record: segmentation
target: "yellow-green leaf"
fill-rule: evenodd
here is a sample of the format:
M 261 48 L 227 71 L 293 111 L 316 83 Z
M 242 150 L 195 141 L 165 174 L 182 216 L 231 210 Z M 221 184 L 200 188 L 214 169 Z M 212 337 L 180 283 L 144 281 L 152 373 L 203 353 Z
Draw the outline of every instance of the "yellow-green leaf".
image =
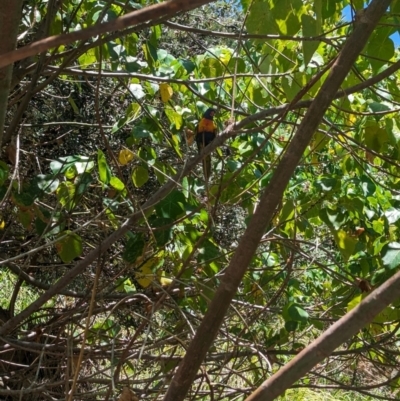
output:
M 122 149 L 119 153 L 118 160 L 121 165 L 125 165 L 129 163 L 134 157 L 134 153 L 128 149 Z
M 80 236 L 75 233 L 70 233 L 67 231 L 61 234 L 63 235 L 68 234 L 67 236 L 56 243 L 57 252 L 61 259 L 64 263 L 68 263 L 77 257 L 81 255 L 83 250 L 82 245 L 82 240 Z
M 165 103 L 169 101 L 173 94 L 173 90 L 171 86 L 169 84 L 165 83 L 161 83 L 159 86 L 160 90 L 161 100 Z
M 131 177 L 134 185 L 138 188 L 142 186 L 147 182 L 149 178 L 149 174 L 147 168 L 140 166 L 135 166 L 132 171 L 132 173 Z
M 333 233 L 335 238 L 336 243 L 344 259 L 347 261 L 354 252 L 356 247 L 357 241 L 358 240 L 352 237 L 347 233 L 343 230 L 338 230 Z

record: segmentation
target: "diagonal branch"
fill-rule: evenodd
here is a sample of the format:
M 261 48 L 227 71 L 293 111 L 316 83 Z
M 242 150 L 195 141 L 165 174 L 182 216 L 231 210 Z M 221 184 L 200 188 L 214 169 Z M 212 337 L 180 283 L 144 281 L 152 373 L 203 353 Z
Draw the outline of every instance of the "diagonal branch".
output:
M 285 366 L 261 385 L 255 392 L 246 399 L 246 401 L 272 401 L 291 385 L 303 376 L 317 364 L 330 355 L 335 349 L 369 323 L 374 319 L 374 317 L 390 304 L 399 298 L 400 290 L 400 272 L 399 272 L 375 290 L 356 307 L 331 326 L 327 331 L 303 350 L 291 361 Z
M 373 0 L 357 24 L 353 33 L 346 42 L 341 52 L 332 67 L 329 75 L 308 110 L 269 184 L 262 195 L 259 205 L 224 275 L 206 314 L 193 339 L 182 362 L 179 366 L 163 401 L 183 401 L 190 387 L 196 376 L 197 372 L 223 321 L 224 317 L 263 235 L 283 195 L 285 189 L 314 133 L 344 80 L 382 15 L 390 4 L 390 0 Z
M 43 52 L 51 48 L 72 43 L 79 40 L 86 40 L 105 33 L 113 31 L 119 31 L 132 26 L 143 23 L 148 22 L 150 27 L 155 22 L 175 16 L 180 13 L 191 10 L 214 1 L 214 0 L 169 0 L 162 3 L 149 6 L 142 9 L 127 14 L 112 21 L 95 25 L 79 31 L 49 37 L 0 56 L 0 67 L 6 66 L 14 62 Z

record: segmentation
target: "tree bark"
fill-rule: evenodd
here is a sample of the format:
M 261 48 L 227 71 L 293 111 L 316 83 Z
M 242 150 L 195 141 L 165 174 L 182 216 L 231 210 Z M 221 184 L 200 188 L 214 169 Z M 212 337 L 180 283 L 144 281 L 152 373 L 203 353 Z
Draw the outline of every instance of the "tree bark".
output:
M 146 7 L 140 10 L 134 11 L 109 22 L 100 24 L 96 24 L 88 28 L 78 31 L 46 38 L 30 44 L 19 49 L 7 53 L 0 57 L 0 68 L 17 61 L 43 52 L 51 48 L 72 43 L 79 40 L 85 40 L 112 31 L 117 31 L 143 23 L 149 22 L 149 26 L 162 22 L 161 20 L 173 17 L 183 12 L 191 10 L 212 2 L 216 0 L 170 0 Z M 7 0 L 7 3 L 12 3 L 14 0 Z
M 262 196 L 258 207 L 228 267 L 205 316 L 192 341 L 183 360 L 179 366 L 163 401 L 183 401 L 209 348 L 212 344 L 223 321 L 224 317 L 263 235 L 283 195 L 285 189 L 315 131 L 345 78 L 356 60 L 382 15 L 390 4 L 390 0 L 373 0 L 357 22 L 353 34 L 349 37 L 315 99 L 308 110 L 274 175 Z M 382 303 L 382 308 L 386 307 Z
M 14 50 L 16 46 L 19 22 L 20 22 L 22 6 L 22 0 L 2 0 L 0 8 L 0 39 L 0 56 Z M 5 119 L 7 109 L 10 86 L 13 66 L 10 64 L 0 69 L 0 148 L 1 150 Z

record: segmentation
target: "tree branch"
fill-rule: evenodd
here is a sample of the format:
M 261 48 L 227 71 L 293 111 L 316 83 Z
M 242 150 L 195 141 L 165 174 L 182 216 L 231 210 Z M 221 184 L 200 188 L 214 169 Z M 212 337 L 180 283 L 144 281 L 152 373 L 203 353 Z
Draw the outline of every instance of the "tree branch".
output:
M 0 54 L 7 54 L 15 48 L 16 44 L 19 23 L 22 6 L 22 0 L 3 0 L 1 4 L 0 15 L 0 36 L 3 40 L 0 40 Z M 12 74 L 12 65 L 3 65 L 0 69 L 0 150 L 2 145 L 4 126 L 11 80 Z M 0 56 L 0 58 L 7 56 Z
M 170 18 L 182 12 L 188 11 L 206 4 L 213 2 L 215 0 L 193 0 L 189 1 L 183 0 L 169 0 L 159 4 L 155 4 L 127 14 L 112 21 L 95 25 L 79 31 L 49 37 L 0 56 L 0 67 L 7 66 L 14 62 L 43 52 L 51 48 L 72 43 L 79 40 L 86 40 L 105 33 L 113 31 L 119 31 L 137 24 L 148 22 L 150 27 L 153 21 L 157 21 L 161 18 Z M 8 0 L 11 3 L 16 0 Z
M 337 91 L 353 65 L 383 13 L 390 4 L 390 0 L 373 0 L 357 24 L 352 34 L 346 42 L 323 85 L 308 110 L 269 184 L 262 195 L 259 205 L 241 240 L 237 249 L 224 275 L 206 314 L 193 339 L 182 362 L 179 366 L 163 401 L 183 401 L 207 352 L 219 330 L 231 302 L 264 233 L 283 195 L 285 189 L 306 148 L 329 106 L 334 99 Z M 286 387 L 282 387 L 279 392 L 284 392 Z M 263 400 L 267 399 L 263 393 Z
M 266 401 L 273 400 L 282 393 L 292 384 L 299 379 L 318 363 L 330 355 L 339 346 L 349 338 L 354 335 L 367 324 L 371 322 L 377 314 L 394 301 L 399 298 L 400 290 L 400 271 L 377 289 L 375 290 L 356 307 L 331 326 L 327 331 L 303 350 L 290 362 L 270 378 L 263 383 L 246 401 Z

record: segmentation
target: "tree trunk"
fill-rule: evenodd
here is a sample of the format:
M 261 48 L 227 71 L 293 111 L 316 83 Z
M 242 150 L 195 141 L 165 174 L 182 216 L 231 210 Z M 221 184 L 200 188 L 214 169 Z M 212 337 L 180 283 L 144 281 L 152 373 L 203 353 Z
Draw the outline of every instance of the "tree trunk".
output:
M 19 24 L 21 16 L 22 4 L 23 0 L 1 0 L 0 7 L 0 36 L 3 40 L 0 40 L 0 55 L 6 53 L 15 49 L 16 45 Z M 1 148 L 4 130 L 5 119 L 8 101 L 13 65 L 9 65 L 0 69 L 0 150 Z

